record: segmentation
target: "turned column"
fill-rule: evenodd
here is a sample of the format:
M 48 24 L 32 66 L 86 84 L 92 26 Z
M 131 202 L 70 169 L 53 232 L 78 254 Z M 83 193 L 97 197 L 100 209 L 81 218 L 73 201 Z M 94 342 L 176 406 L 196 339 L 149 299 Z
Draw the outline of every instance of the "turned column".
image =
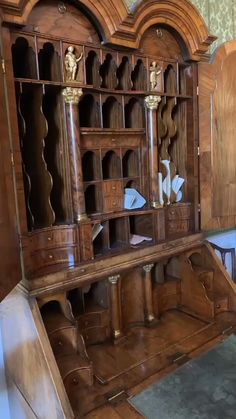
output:
M 158 106 L 161 100 L 160 96 L 150 95 L 145 98 L 145 102 L 147 109 L 147 124 L 148 130 L 149 152 L 149 168 L 150 176 L 149 174 L 150 182 L 150 196 L 151 206 L 154 208 L 158 208 L 162 206 L 160 202 L 159 194 L 158 177 L 159 168 L 158 155 L 158 149 L 157 126 L 157 112 Z
M 112 332 L 114 340 L 115 341 L 122 337 L 121 314 L 121 309 L 120 288 L 120 275 L 117 275 L 113 276 L 109 276 L 108 280 L 110 284 L 110 300 L 111 316 Z
M 153 304 L 152 283 L 151 275 L 151 271 L 154 266 L 154 264 L 151 264 L 143 266 L 144 274 L 143 281 L 144 301 L 144 313 L 145 321 L 148 325 L 152 324 L 157 321 L 154 315 Z
M 80 98 L 83 93 L 81 88 L 75 88 L 68 87 L 63 90 L 63 95 L 65 102 L 66 106 L 66 110 L 67 132 L 70 163 L 72 193 L 74 222 L 79 223 L 87 219 L 85 208 L 85 202 L 83 185 L 82 164 L 80 145 L 80 135 L 79 112 L 78 106 Z

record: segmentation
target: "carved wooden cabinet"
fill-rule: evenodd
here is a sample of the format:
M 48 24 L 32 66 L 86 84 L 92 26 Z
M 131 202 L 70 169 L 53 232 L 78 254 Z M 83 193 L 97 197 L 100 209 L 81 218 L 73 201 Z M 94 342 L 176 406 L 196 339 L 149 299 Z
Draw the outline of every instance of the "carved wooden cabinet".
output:
M 236 325 L 235 288 L 209 246 L 203 243 L 200 221 L 203 225 L 211 214 L 203 201 L 201 218 L 199 191 L 205 196 L 206 177 L 210 175 L 210 147 L 206 132 L 210 133 L 209 96 L 214 91 L 216 114 L 222 92 L 215 91 L 214 78 L 220 77 L 217 72 L 221 55 L 214 65 L 208 63 L 207 49 L 213 40 L 197 10 L 187 0 L 169 1 L 143 1 L 130 14 L 122 1 L 92 1 L 88 0 L 61 2 L 43 0 L 27 2 L 0 2 L 2 14 L 1 43 L 2 64 L 0 101 L 3 111 L 1 115 L 1 195 L 10 209 L 7 214 L 6 205 L 0 208 L 0 224 L 4 239 L 3 275 L 10 277 L 8 285 L 1 279 L 2 297 L 22 278 L 21 285 L 37 306 L 34 316 L 45 325 L 39 329 L 45 346 L 49 349 L 50 365 L 54 365 L 52 374 L 59 373 L 54 385 L 63 400 L 60 417 L 82 416 L 105 404 L 120 391 L 128 395 L 132 387 L 166 367 L 180 350 L 185 355 Z M 137 209 L 125 209 L 125 191 L 135 189 L 146 201 Z M 8 261 L 11 244 L 17 256 L 18 236 L 21 262 L 15 257 L 11 267 Z M 219 191 L 214 201 L 212 214 L 218 216 Z M 221 154 L 218 149 L 213 156 L 218 163 Z M 214 171 L 213 181 L 216 189 L 218 178 Z M 225 202 L 221 202 L 221 208 L 226 216 Z M 205 169 L 199 160 L 199 147 Z M 199 139 L 199 109 L 200 113 L 200 144 Z

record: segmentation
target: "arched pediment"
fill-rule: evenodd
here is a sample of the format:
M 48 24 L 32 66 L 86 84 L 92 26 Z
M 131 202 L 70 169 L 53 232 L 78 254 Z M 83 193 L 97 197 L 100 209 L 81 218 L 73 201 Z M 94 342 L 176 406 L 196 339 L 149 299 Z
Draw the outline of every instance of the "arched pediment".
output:
M 138 48 L 140 40 L 143 34 L 150 26 L 158 24 L 165 25 L 174 29 L 180 36 L 183 40 L 188 50 L 189 59 L 198 60 L 206 54 L 210 45 L 216 38 L 210 35 L 207 27 L 203 19 L 198 11 L 189 0 L 161 0 L 157 2 L 156 0 L 148 0 L 139 2 L 132 12 L 129 12 L 124 0 L 81 0 L 77 2 L 86 8 L 93 17 L 96 22 L 98 27 L 103 27 L 103 32 L 104 42 L 127 46 L 131 48 Z M 10 1 L 0 1 L 0 5 L 2 9 L 2 16 L 4 21 L 20 24 L 25 24 L 32 9 L 39 0 L 14 0 Z

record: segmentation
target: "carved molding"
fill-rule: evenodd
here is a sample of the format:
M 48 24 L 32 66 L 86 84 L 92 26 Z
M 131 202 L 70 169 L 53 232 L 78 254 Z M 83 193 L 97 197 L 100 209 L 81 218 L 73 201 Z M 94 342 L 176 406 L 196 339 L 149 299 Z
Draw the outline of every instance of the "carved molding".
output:
M 149 0 L 142 0 L 130 14 L 124 0 L 85 0 L 81 0 L 77 2 L 80 3 L 88 9 L 98 26 L 103 28 L 102 36 L 104 41 L 118 45 L 124 45 L 131 48 L 138 48 L 140 40 L 143 34 L 150 26 L 158 24 L 164 24 L 172 28 L 177 31 L 187 47 L 188 53 L 188 58 L 195 60 L 199 60 L 204 57 L 209 47 L 216 37 L 210 35 L 206 24 L 198 11 L 189 0 Z M 13 0 L 11 1 L 0 1 L 0 4 L 3 21 L 15 23 L 24 25 L 27 20 L 28 15 L 39 0 Z
M 161 97 L 160 96 L 150 95 L 146 97 L 145 96 L 145 101 L 146 107 L 150 110 L 157 110 L 158 106 L 161 101 Z
M 70 104 L 78 104 L 80 99 L 83 94 L 83 92 L 81 88 L 77 88 L 67 87 L 62 91 L 63 98 L 64 96 L 65 103 Z

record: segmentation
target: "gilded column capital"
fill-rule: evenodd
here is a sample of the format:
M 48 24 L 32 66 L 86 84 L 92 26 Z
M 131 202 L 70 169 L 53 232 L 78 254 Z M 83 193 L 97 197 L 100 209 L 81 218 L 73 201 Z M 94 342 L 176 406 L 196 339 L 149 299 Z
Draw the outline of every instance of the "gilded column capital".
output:
M 147 273 L 150 273 L 152 269 L 154 266 L 154 264 L 150 264 L 143 266 L 143 270 Z
M 108 277 L 108 281 L 113 285 L 116 285 L 120 278 L 120 277 L 119 273 L 118 275 L 116 275 Z
M 63 98 L 64 96 L 65 103 L 69 104 L 73 104 L 77 105 L 79 103 L 80 99 L 83 94 L 83 92 L 81 88 L 77 88 L 67 87 L 62 91 Z
M 146 107 L 150 110 L 157 110 L 158 106 L 161 101 L 161 96 L 151 95 L 145 97 L 145 101 Z

